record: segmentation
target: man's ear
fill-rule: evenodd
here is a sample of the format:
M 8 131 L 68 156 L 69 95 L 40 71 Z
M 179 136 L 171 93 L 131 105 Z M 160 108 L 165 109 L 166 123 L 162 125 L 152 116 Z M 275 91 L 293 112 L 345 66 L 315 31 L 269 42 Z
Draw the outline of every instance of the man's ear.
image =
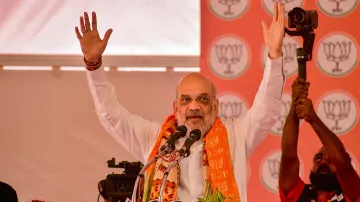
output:
M 173 111 L 175 115 L 177 112 L 177 107 L 178 109 L 176 100 L 174 100 L 173 103 Z
M 219 101 L 217 97 L 216 96 L 215 102 L 215 106 L 214 104 L 215 109 L 215 113 L 218 114 L 219 112 Z

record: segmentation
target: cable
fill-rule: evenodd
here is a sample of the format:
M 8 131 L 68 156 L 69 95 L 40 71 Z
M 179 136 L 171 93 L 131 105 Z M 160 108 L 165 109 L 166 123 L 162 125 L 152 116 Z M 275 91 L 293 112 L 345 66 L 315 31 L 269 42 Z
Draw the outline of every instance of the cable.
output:
M 100 196 L 102 194 L 99 193 L 97 200 L 97 202 L 99 202 Z

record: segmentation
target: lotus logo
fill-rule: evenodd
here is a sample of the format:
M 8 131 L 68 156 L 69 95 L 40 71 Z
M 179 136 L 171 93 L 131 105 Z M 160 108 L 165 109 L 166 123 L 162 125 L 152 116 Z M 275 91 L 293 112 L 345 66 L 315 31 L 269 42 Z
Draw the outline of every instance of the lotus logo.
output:
M 242 102 L 235 101 L 233 102 L 223 102 L 219 103 L 219 114 L 220 118 L 224 119 L 229 119 L 236 118 L 240 116 L 242 112 Z
M 260 170 L 261 180 L 266 189 L 273 193 L 277 194 L 279 190 L 278 187 L 278 183 L 280 166 L 281 152 L 280 150 L 270 152 L 262 161 L 262 165 L 261 163 Z M 299 175 L 302 176 L 303 174 L 303 166 L 301 162 L 300 165 L 300 171 Z
M 225 20 L 230 20 L 235 19 L 240 17 L 247 11 L 249 4 L 249 0 L 209 0 L 209 2 L 210 10 L 218 17 Z
M 322 39 L 318 45 L 317 54 L 317 66 L 326 74 L 330 76 L 343 76 L 348 74 L 356 67 L 358 59 L 358 46 L 355 42 L 350 36 L 343 34 L 330 34 Z
M 340 42 L 338 42 L 338 41 L 334 43 L 330 42 L 324 42 L 323 45 L 325 55 L 327 60 L 335 63 L 335 67 L 332 70 L 332 72 L 341 72 L 342 70 L 339 66 L 340 62 L 341 62 L 345 61 L 349 59 L 349 55 L 351 51 L 351 46 L 352 44 L 353 43 L 344 41 Z
M 240 59 L 242 54 L 242 50 L 243 46 L 242 45 L 238 45 L 234 44 L 236 45 L 215 45 L 215 46 L 217 57 L 220 63 L 224 64 L 228 67 L 227 68 L 224 72 L 225 75 L 232 75 L 234 72 L 230 69 L 232 69 L 231 66 L 240 62 Z
M 297 67 L 298 65 L 296 55 L 296 49 L 300 47 L 300 45 L 298 41 L 291 37 L 287 36 L 286 36 L 283 41 L 283 48 L 282 46 L 283 56 L 284 72 L 287 78 L 297 73 Z M 262 63 L 264 68 L 265 68 L 267 57 L 268 59 L 269 49 L 267 46 L 263 46 L 262 53 Z
M 350 108 L 351 100 L 324 100 L 323 103 L 324 111 L 326 115 L 326 118 L 334 121 L 335 123 L 333 127 L 331 128 L 333 131 L 337 131 L 341 130 L 341 127 L 339 125 L 339 121 L 348 118 L 348 113 L 350 112 Z
M 285 63 L 289 63 L 295 61 L 295 57 L 293 56 L 296 56 L 297 43 L 286 43 L 288 44 L 283 44 L 283 52 L 284 56 L 283 57 Z
M 234 79 L 242 74 L 248 68 L 250 60 L 250 55 L 249 50 L 242 39 L 235 37 L 224 37 L 219 40 L 215 41 L 215 42 L 211 47 L 209 55 L 208 54 L 209 65 L 212 71 L 218 76 L 222 78 Z
M 235 14 L 232 10 L 231 12 L 231 7 L 240 3 L 240 0 L 219 0 L 219 3 L 226 6 L 228 8 L 226 9 L 228 10 L 224 11 L 224 15 L 226 16 L 230 16 Z
M 332 130 L 336 134 L 343 134 L 351 130 L 356 123 L 358 118 L 358 106 L 356 102 L 350 94 L 342 92 L 336 92 L 330 93 L 325 95 L 319 102 L 317 108 L 317 112 L 322 121 L 326 124 L 328 128 Z
M 327 15 L 331 17 L 343 17 L 354 11 L 358 4 L 358 0 L 317 0 L 317 4 L 321 11 L 323 12 Z
M 279 0 L 284 4 L 285 16 L 286 17 L 288 16 L 288 12 L 291 10 L 295 7 L 303 7 L 304 2 L 302 1 L 304 0 Z M 275 2 L 275 0 L 262 0 L 262 3 L 263 7 L 268 14 L 273 15 L 274 9 L 273 11 L 273 6 Z
M 224 120 L 236 118 L 242 116 L 248 109 L 246 102 L 239 96 L 233 93 L 228 93 L 219 97 L 219 113 L 218 115 L 220 119 Z

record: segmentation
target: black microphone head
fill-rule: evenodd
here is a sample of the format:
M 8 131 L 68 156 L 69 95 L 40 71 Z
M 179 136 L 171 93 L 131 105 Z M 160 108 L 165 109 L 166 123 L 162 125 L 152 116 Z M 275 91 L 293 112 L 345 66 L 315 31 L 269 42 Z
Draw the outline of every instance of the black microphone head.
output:
M 182 135 L 179 137 L 185 137 L 187 132 L 187 127 L 183 125 L 178 127 L 177 126 L 175 133 L 177 132 Z
M 164 152 L 167 148 L 168 152 L 174 150 L 175 145 L 174 147 L 175 142 L 181 138 L 186 136 L 187 131 L 187 127 L 185 126 L 178 126 L 175 131 L 165 143 L 165 144 L 160 147 L 160 151 L 163 152 Z
M 194 139 L 194 141 L 196 141 L 200 140 L 201 136 L 201 131 L 199 129 L 195 129 L 191 131 L 189 137 Z

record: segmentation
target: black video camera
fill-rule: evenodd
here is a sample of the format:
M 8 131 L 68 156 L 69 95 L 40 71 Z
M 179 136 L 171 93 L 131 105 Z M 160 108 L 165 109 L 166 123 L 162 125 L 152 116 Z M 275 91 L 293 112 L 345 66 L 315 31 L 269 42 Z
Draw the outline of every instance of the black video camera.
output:
M 288 27 L 291 28 L 296 28 L 297 30 L 308 29 L 316 29 L 318 26 L 318 16 L 317 11 L 313 10 L 303 10 L 303 9 L 299 7 L 295 7 L 290 11 L 288 13 Z
M 100 194 L 103 198 L 112 202 L 116 202 L 120 201 L 121 202 L 126 201 L 127 198 L 131 199 L 132 197 L 133 190 L 137 176 L 140 171 L 144 165 L 140 162 L 133 162 L 123 161 L 116 165 L 115 162 L 115 158 L 111 158 L 113 159 L 107 161 L 109 168 L 123 168 L 124 170 L 122 174 L 108 174 L 105 180 L 101 180 L 98 184 L 98 187 Z
M 295 31 L 285 28 L 285 33 L 291 36 L 301 36 L 303 39 L 303 48 L 296 48 L 296 53 L 298 64 L 298 73 L 300 77 L 306 80 L 306 62 L 311 61 L 312 59 L 312 54 L 315 37 L 314 29 L 318 28 L 318 15 L 316 10 L 305 10 L 299 7 L 295 7 L 290 11 L 288 13 L 288 28 L 295 28 Z

